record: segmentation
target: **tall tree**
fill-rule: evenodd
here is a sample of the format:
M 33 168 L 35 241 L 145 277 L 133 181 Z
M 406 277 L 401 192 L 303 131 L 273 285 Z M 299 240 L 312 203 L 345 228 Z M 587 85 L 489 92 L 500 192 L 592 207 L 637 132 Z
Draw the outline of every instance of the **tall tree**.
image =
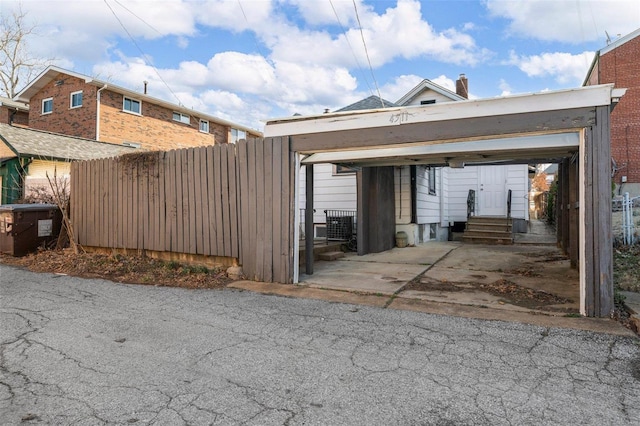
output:
M 0 12 L 0 93 L 9 98 L 13 98 L 21 87 L 28 82 L 48 64 L 53 60 L 50 59 L 40 59 L 31 55 L 28 46 L 28 38 L 35 34 L 36 25 L 31 25 L 26 21 L 27 14 L 22 9 L 22 4 L 16 9 L 8 13 Z

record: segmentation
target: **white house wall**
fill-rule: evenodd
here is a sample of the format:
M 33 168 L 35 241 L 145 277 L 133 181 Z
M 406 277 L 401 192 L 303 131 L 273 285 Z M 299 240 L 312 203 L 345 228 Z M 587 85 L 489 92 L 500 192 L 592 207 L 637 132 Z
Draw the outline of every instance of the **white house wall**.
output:
M 467 221 L 467 199 L 469 190 L 472 189 L 476 191 L 476 214 L 483 215 L 479 208 L 480 175 L 480 167 L 505 168 L 506 185 L 505 190 L 505 198 L 508 189 L 512 189 L 512 217 L 516 218 L 529 219 L 528 210 L 528 167 L 525 163 L 521 165 L 487 166 L 466 166 L 463 168 L 447 168 L 448 178 L 448 197 L 449 221 L 462 222 Z
M 410 168 L 406 166 L 394 168 L 395 200 L 396 224 L 407 224 L 411 223 L 411 196 L 410 173 Z
M 478 192 L 479 174 L 478 166 L 466 166 L 463 168 L 447 168 L 448 182 L 448 198 L 449 220 L 453 222 L 466 222 L 467 218 L 467 199 L 469 190 L 472 189 Z M 477 198 L 476 200 L 476 209 L 477 207 Z
M 507 167 L 507 189 L 512 189 L 512 217 L 529 220 L 529 201 L 528 203 L 529 191 L 528 166 L 524 164 L 522 165 L 509 165 L 503 167 Z
M 430 100 L 434 100 L 438 103 L 448 102 L 452 102 L 452 99 L 448 97 L 436 92 L 431 90 L 427 90 L 427 91 L 422 93 L 412 100 L 406 105 L 420 105 L 422 101 Z
M 428 168 L 424 166 L 417 166 L 416 174 L 417 205 L 417 218 L 418 224 L 440 223 L 440 200 L 439 191 L 440 183 L 439 174 L 439 169 L 436 169 L 436 195 L 429 194 Z
M 325 215 L 324 210 L 356 210 L 357 206 L 357 190 L 355 173 L 347 174 L 334 174 L 334 166 L 331 164 L 316 164 L 314 167 L 314 223 L 325 223 Z M 300 172 L 300 183 L 301 181 L 299 208 L 304 210 L 306 199 L 306 171 L 304 165 Z

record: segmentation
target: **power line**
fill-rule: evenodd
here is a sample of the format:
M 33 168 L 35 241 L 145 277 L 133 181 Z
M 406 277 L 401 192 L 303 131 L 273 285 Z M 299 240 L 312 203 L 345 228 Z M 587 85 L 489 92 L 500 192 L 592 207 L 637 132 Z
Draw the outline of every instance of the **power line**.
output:
M 337 21 L 340 27 L 355 60 L 357 66 L 371 94 L 374 95 L 373 89 L 371 87 L 366 76 L 365 72 L 362 67 L 358 59 L 354 49 L 349 40 L 348 36 L 344 27 L 342 24 L 335 8 L 332 0 L 329 0 L 330 3 Z
M 381 97 L 379 89 L 373 70 L 367 48 L 364 36 L 363 31 L 358 12 L 355 0 L 353 0 L 353 4 L 361 36 L 365 52 L 374 84 L 383 108 L 385 108 L 384 102 Z
M 117 4 L 139 20 L 160 35 L 162 35 L 162 33 L 154 27 L 125 6 L 120 1 L 116 0 L 114 0 L 116 4 Z
M 162 77 L 157 69 L 153 64 L 148 62 L 146 58 L 147 56 L 144 52 L 140 47 L 126 27 L 106 0 L 104 2 L 110 10 L 113 15 L 119 23 L 130 39 L 135 46 L 141 54 L 143 59 L 155 72 L 162 83 L 166 86 L 169 91 L 175 98 L 180 106 L 184 106 L 178 97 L 175 93 Z
M 265 60 L 266 61 L 272 65 L 273 65 L 266 55 L 263 52 L 255 37 L 254 38 L 254 43 L 258 52 Z M 250 28 L 250 23 L 243 7 L 240 0 L 237 0 L 238 5 L 240 9 L 248 28 Z

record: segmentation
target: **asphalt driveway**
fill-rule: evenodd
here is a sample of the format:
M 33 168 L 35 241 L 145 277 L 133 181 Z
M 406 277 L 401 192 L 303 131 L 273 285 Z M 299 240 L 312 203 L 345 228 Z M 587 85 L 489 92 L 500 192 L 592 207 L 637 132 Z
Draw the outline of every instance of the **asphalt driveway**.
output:
M 313 300 L 270 296 L 235 290 L 197 290 L 116 284 L 104 281 L 34 273 L 0 265 L 0 418 L 3 424 L 253 424 L 257 425 L 420 424 L 492 425 L 511 424 L 638 424 L 640 420 L 640 349 L 637 338 L 495 321 L 487 321 Z

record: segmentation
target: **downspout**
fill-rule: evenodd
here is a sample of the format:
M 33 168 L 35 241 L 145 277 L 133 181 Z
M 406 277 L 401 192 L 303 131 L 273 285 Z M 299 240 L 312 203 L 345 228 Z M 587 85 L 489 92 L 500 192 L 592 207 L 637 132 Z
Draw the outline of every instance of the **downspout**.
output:
M 444 168 L 441 167 L 439 170 L 440 174 L 439 188 L 440 200 L 440 227 L 445 227 L 449 225 L 448 220 L 445 222 L 445 216 L 444 212 L 445 208 L 444 204 L 445 200 L 444 196 L 443 171 Z
M 101 91 L 107 88 L 108 84 L 105 83 L 104 86 L 97 90 L 97 98 L 96 119 L 96 135 L 95 137 L 96 141 L 100 141 L 100 115 L 101 95 Z
M 417 165 L 410 165 L 410 189 L 411 197 L 410 195 L 411 201 L 411 223 L 416 224 L 418 223 L 417 214 Z

